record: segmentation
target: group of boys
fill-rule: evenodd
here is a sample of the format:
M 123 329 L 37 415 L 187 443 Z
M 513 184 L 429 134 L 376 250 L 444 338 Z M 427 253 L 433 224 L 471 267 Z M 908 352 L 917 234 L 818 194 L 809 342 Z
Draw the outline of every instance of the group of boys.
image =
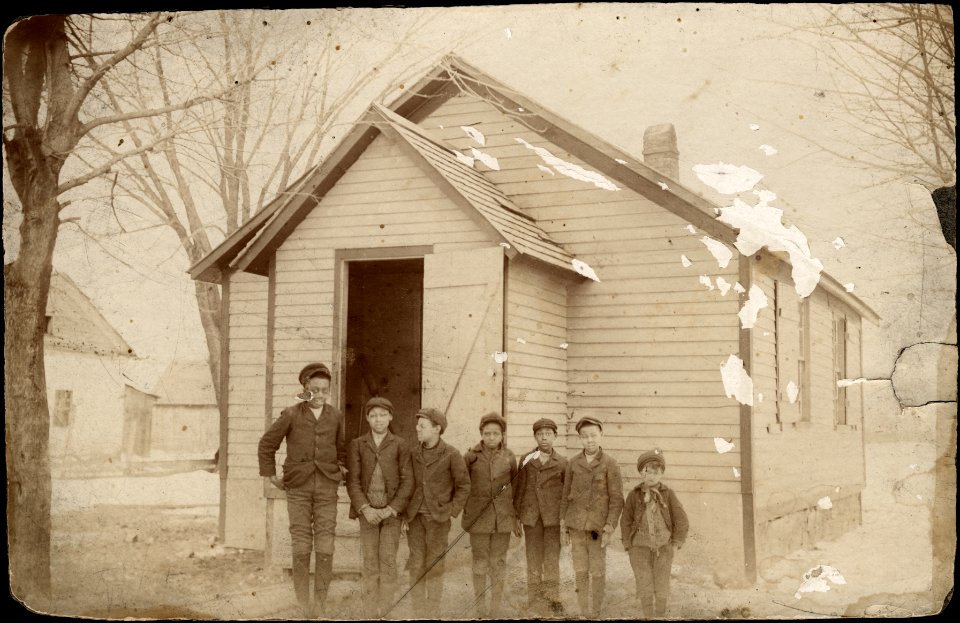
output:
M 368 618 L 386 617 L 398 599 L 397 553 L 401 534 L 406 534 L 410 554 L 407 565 L 414 612 L 418 618 L 435 618 L 443 603 L 443 575 L 452 519 L 463 511 L 462 527 L 470 536 L 476 615 L 497 614 L 503 593 L 506 558 L 511 533 L 526 540 L 528 609 L 539 616 L 561 616 L 559 559 L 562 544 L 570 543 L 579 610 L 584 615 L 599 616 L 605 596 L 606 550 L 618 524 L 636 579 L 637 597 L 643 616 L 661 616 L 666 612 L 672 554 L 686 540 L 687 518 L 674 492 L 660 482 L 666 463 L 659 449 L 642 454 L 637 462 L 642 482 L 624 500 L 620 468 L 615 459 L 601 449 L 603 423 L 592 417 L 582 417 L 575 426 L 584 449 L 568 460 L 555 450 L 557 423 L 544 417 L 532 425 L 537 447 L 518 459 L 502 444 L 507 422 L 495 412 L 481 417 L 481 441 L 463 455 L 441 438 L 448 422 L 443 411 L 427 407 L 416 413 L 417 444 L 412 446 L 389 431 L 394 406 L 384 397 L 370 398 L 363 411 L 370 431 L 346 444 L 342 416 L 327 401 L 332 376 L 324 363 L 306 365 L 298 377 L 305 390 L 298 405 L 285 409 L 261 439 L 258 450 L 261 475 L 286 492 L 292 542 L 293 580 L 297 600 L 306 616 L 325 615 L 324 607 L 332 575 L 337 489 L 343 479 L 351 502 L 350 517 L 360 520 L 363 602 Z M 276 477 L 275 454 L 285 438 L 288 446 L 282 481 Z M 309 589 L 311 552 L 317 556 L 312 604 Z

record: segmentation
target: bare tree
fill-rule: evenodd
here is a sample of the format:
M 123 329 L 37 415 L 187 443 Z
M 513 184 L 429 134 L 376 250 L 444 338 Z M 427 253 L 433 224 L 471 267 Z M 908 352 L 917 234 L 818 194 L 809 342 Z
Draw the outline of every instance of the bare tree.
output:
M 404 12 L 402 26 L 391 36 L 376 33 L 381 21 L 400 18 L 376 11 L 360 24 L 350 12 L 329 11 L 320 13 L 220 12 L 214 20 L 223 35 L 216 49 L 194 38 L 181 44 L 188 48 L 173 56 L 181 71 L 174 76 L 158 45 L 153 50 L 150 71 L 119 73 L 102 82 L 106 105 L 113 110 L 147 106 L 159 93 L 165 106 L 177 92 L 198 79 L 215 80 L 226 90 L 247 67 L 264 63 L 269 71 L 231 90 L 230 97 L 159 117 L 124 122 L 123 137 L 137 146 L 151 143 L 176 128 L 176 137 L 164 142 L 163 149 L 144 151 L 120 164 L 120 175 L 107 176 L 114 199 L 121 199 L 140 224 L 168 228 L 175 233 L 189 265 L 201 260 L 223 236 L 229 235 L 263 206 L 291 186 L 291 182 L 336 142 L 337 129 L 364 96 L 371 99 L 401 87 L 409 75 L 447 50 L 418 49 L 415 38 L 439 18 L 441 11 Z M 220 290 L 213 284 L 193 282 L 209 356 L 208 361 L 216 397 L 220 401 Z M 110 153 L 117 141 L 116 136 L 98 138 L 99 153 Z M 123 235 L 129 228 L 118 215 L 114 234 Z M 192 59 L 189 77 L 183 73 L 184 58 Z M 467 37 L 445 41 L 450 45 L 461 45 Z M 397 59 L 411 59 L 400 68 Z
M 830 68 L 835 88 L 828 92 L 845 114 L 838 117 L 864 136 L 866 147 L 855 156 L 859 164 L 867 164 L 901 179 L 918 180 L 930 189 L 954 183 L 956 174 L 956 124 L 954 70 L 954 26 L 952 9 L 948 5 L 926 4 L 818 5 L 812 8 L 812 24 L 803 29 L 818 36 L 815 48 Z M 838 150 L 830 150 L 846 159 L 851 155 Z
M 7 475 L 8 531 L 11 589 L 16 597 L 34 605 L 50 594 L 50 518 L 51 486 L 48 451 L 49 418 L 44 375 L 44 348 L 45 312 L 55 246 L 68 192 L 102 176 L 127 159 L 157 149 L 177 133 L 172 126 L 138 145 L 101 154 L 95 166 L 86 168 L 74 156 L 95 132 L 134 120 L 161 116 L 228 95 L 237 85 L 202 84 L 187 97 L 143 106 L 105 111 L 98 100 L 100 84 L 111 75 L 137 67 L 151 51 L 190 36 L 178 23 L 177 15 L 145 15 L 85 16 L 48 15 L 26 18 L 14 24 L 6 33 L 4 52 L 4 117 L 3 140 L 6 167 L 22 208 L 19 252 L 15 260 L 4 265 L 4 387 Z

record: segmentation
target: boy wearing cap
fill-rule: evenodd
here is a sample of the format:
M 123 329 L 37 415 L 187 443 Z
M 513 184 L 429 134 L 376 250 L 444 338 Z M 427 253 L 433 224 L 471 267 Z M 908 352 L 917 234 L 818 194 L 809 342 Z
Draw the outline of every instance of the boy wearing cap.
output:
M 478 617 L 487 617 L 487 591 L 490 596 L 489 613 L 494 616 L 499 609 L 503 594 L 503 581 L 511 531 L 519 535 L 519 526 L 513 506 L 513 494 L 511 484 L 517 472 L 516 458 L 511 451 L 503 446 L 503 436 L 507 423 L 498 413 L 488 413 L 480 419 L 481 442 L 467 451 L 464 458 L 470 477 L 470 490 L 463 513 L 462 528 L 470 534 L 475 601 Z
M 552 419 L 542 418 L 533 424 L 533 433 L 538 446 L 521 458 L 519 471 L 514 486 L 514 506 L 522 528 L 526 549 L 528 606 L 533 612 L 543 615 L 550 614 L 559 616 L 563 614 L 559 599 L 560 507 L 567 460 L 553 449 L 557 434 L 557 425 Z
M 304 367 L 297 378 L 304 389 L 297 405 L 286 408 L 260 439 L 258 450 L 259 471 L 272 485 L 285 490 L 292 546 L 294 588 L 298 602 L 308 617 L 315 609 L 322 610 L 332 576 L 332 561 L 337 510 L 337 489 L 346 471 L 346 449 L 343 418 L 336 408 L 325 402 L 330 393 L 331 373 L 323 363 L 313 363 Z M 275 454 L 285 438 L 286 442 L 286 458 L 283 465 L 283 481 L 276 477 Z M 314 605 L 311 609 L 309 593 L 311 551 L 316 552 L 314 591 Z
M 615 459 L 603 453 L 600 444 L 602 437 L 602 424 L 598 419 L 588 416 L 580 419 L 575 426 L 583 447 L 582 451 L 570 459 L 567 465 L 561 502 L 561 534 L 564 541 L 571 543 L 577 595 L 581 614 L 599 615 L 605 595 L 605 553 L 623 509 L 623 495 L 620 469 Z M 591 594 L 593 611 L 589 612 Z
M 444 563 L 452 517 L 459 515 L 470 492 L 470 481 L 463 458 L 457 450 L 440 438 L 447 425 L 446 416 L 438 409 L 426 408 L 418 411 L 416 428 L 418 443 L 412 454 L 414 477 L 414 492 L 404 512 L 402 531 L 406 532 L 410 554 L 408 561 L 414 610 L 418 618 L 435 615 L 442 602 Z
M 636 595 L 645 616 L 661 616 L 665 614 L 670 589 L 669 584 L 674 549 L 679 549 L 685 540 L 688 530 L 688 518 L 675 493 L 660 481 L 665 470 L 665 460 L 661 450 L 655 449 L 642 454 L 638 459 L 637 466 L 642 481 L 628 494 L 621 521 L 621 537 L 635 575 Z
M 393 417 L 393 405 L 387 398 L 373 397 L 366 403 L 364 411 L 370 430 L 351 442 L 348 451 L 347 490 L 351 501 L 350 518 L 359 518 L 363 572 L 363 603 L 369 618 L 381 618 L 393 607 L 397 585 L 397 572 L 396 563 L 401 523 L 398 516 L 405 508 L 413 491 L 414 479 L 409 447 L 388 429 Z

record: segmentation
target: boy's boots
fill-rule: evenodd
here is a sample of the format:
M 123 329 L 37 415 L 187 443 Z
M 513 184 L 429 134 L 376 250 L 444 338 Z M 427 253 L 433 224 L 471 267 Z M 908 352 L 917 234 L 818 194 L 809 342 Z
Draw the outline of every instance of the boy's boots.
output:
M 575 580 L 578 603 L 581 615 L 585 616 L 589 616 L 589 600 L 590 578 L 589 573 L 575 573 Z
M 332 555 L 319 554 L 319 551 L 316 555 L 314 582 L 314 614 L 318 616 L 325 616 L 324 608 L 330 583 L 333 575 L 332 570 Z
M 601 612 L 605 595 L 605 576 L 600 575 L 596 576 L 593 576 L 591 580 L 592 584 L 591 588 L 593 604 L 593 613 L 595 616 L 599 616 Z
M 311 553 L 303 554 L 293 553 L 293 560 L 292 573 L 295 595 L 303 615 L 308 618 L 311 616 L 310 605 L 309 587 L 310 575 L 310 561 Z
M 487 615 L 486 602 L 487 598 L 485 590 L 486 588 L 486 574 L 473 573 L 473 585 L 475 597 L 475 602 L 474 602 L 477 618 L 485 618 Z
M 504 586 L 502 580 L 495 580 L 491 578 L 492 583 L 491 590 L 490 608 L 489 611 L 492 617 L 497 618 L 499 613 L 503 595 Z

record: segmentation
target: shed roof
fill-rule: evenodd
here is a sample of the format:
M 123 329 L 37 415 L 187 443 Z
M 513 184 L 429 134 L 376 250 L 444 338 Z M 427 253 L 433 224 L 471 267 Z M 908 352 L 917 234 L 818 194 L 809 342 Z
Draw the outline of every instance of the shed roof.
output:
M 156 392 L 159 397 L 157 405 L 216 406 L 216 402 L 210 369 L 206 361 L 173 361 L 162 374 L 156 388 Z
M 235 232 L 207 257 L 189 270 L 194 279 L 211 279 L 210 265 L 227 266 L 265 276 L 271 253 L 306 216 L 321 196 L 331 188 L 380 132 L 383 121 L 411 146 L 505 238 L 517 247 L 515 252 L 528 253 L 552 264 L 569 268 L 569 254 L 547 236 L 540 237 L 536 221 L 512 212 L 516 207 L 499 199 L 505 195 L 479 172 L 460 163 L 449 149 L 414 123 L 452 97 L 464 91 L 475 94 L 492 103 L 504 113 L 517 119 L 552 143 L 572 154 L 600 173 L 660 205 L 715 238 L 731 244 L 737 239 L 737 230 L 715 218 L 715 205 L 616 147 L 559 116 L 455 56 L 450 55 L 413 87 L 386 108 L 374 104 L 321 165 L 304 178 L 300 192 L 287 198 L 256 225 L 256 236 Z M 858 297 L 848 292 L 836 279 L 824 272 L 820 284 L 828 292 L 846 303 L 862 316 L 876 322 L 879 316 Z M 665 178 L 670 182 L 666 190 L 660 185 Z
M 114 354 L 126 357 L 135 357 L 133 349 L 106 319 L 95 305 L 70 277 L 63 273 L 53 272 L 51 278 L 46 313 L 49 318 L 46 339 L 50 347 L 99 354 Z

